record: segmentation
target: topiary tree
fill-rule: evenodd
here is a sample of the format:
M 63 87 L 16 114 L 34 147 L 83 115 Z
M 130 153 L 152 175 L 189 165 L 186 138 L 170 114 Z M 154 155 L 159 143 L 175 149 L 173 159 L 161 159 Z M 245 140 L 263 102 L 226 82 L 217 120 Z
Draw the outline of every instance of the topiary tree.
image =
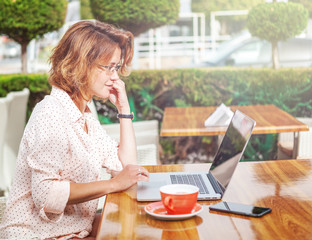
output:
M 269 3 L 260 4 L 253 8 L 249 13 L 247 23 L 247 27 L 252 35 L 271 42 L 272 46 L 272 61 L 274 70 L 279 68 L 278 49 L 277 45 L 279 41 L 284 41 L 299 34 L 304 30 L 307 25 L 308 19 L 308 12 L 303 5 L 291 2 L 287 3 L 281 2 L 275 2 Z
M 31 40 L 41 36 L 46 33 L 59 29 L 64 23 L 67 7 L 67 0 L 0 0 L 0 34 L 5 34 L 12 39 L 21 45 L 22 67 L 22 72 L 27 74 L 27 46 Z
M 114 0 L 90 0 L 92 12 L 95 18 L 101 21 L 115 25 L 131 32 L 132 32 L 135 37 L 149 29 L 158 27 L 167 24 L 174 23 L 177 19 L 179 14 L 180 0 Z

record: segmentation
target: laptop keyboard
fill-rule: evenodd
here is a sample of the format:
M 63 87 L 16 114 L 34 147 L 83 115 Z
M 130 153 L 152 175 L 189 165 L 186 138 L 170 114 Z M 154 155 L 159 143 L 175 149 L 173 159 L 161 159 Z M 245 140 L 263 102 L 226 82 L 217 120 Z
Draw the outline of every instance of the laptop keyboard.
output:
M 209 192 L 205 184 L 204 183 L 202 176 L 199 174 L 184 174 L 182 175 L 170 175 L 171 180 L 172 184 L 189 184 L 197 186 L 199 189 L 199 193 L 202 194 L 208 194 Z

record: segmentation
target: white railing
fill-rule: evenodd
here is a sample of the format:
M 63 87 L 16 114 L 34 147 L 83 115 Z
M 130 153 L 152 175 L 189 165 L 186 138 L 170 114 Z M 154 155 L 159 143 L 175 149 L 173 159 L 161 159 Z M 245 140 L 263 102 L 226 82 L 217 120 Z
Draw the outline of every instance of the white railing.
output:
M 158 68 L 163 68 L 166 66 L 162 66 L 162 58 L 169 57 L 189 57 L 191 62 L 198 63 L 205 60 L 207 53 L 211 51 L 213 46 L 217 46 L 222 42 L 231 38 L 229 35 L 224 35 L 222 36 L 216 36 L 214 45 L 213 45 L 211 36 L 200 37 L 192 36 L 163 37 L 142 37 L 136 39 L 136 53 L 138 59 L 143 58 L 148 58 L 149 64 L 150 69 Z
M 212 37 L 208 36 L 204 38 L 204 42 L 200 41 L 194 41 L 194 37 L 190 36 L 180 37 L 168 37 L 154 40 L 146 38 L 142 38 L 138 39 L 139 52 L 139 56 L 143 57 L 147 57 L 150 52 L 155 52 L 160 51 L 162 56 L 167 56 L 173 54 L 177 56 L 186 54 L 193 55 L 194 52 L 201 51 L 210 50 L 212 47 L 211 38 Z M 217 44 L 230 38 L 227 34 L 226 36 L 219 36 L 217 40 Z
M 236 11 L 221 11 L 211 12 L 210 20 L 211 26 L 210 36 L 206 36 L 205 31 L 205 15 L 202 13 L 188 13 L 180 14 L 180 19 L 186 19 L 191 18 L 193 25 L 193 36 L 163 37 L 160 28 L 148 31 L 148 37 L 140 37 L 136 39 L 136 60 L 144 58 L 148 58 L 148 68 L 153 69 L 157 69 L 167 67 L 171 67 L 166 64 L 161 63 L 164 57 L 189 57 L 191 63 L 197 64 L 205 60 L 207 53 L 216 51 L 220 43 L 231 38 L 227 35 L 220 36 L 217 28 L 216 17 L 219 16 L 248 15 L 248 10 L 240 10 Z

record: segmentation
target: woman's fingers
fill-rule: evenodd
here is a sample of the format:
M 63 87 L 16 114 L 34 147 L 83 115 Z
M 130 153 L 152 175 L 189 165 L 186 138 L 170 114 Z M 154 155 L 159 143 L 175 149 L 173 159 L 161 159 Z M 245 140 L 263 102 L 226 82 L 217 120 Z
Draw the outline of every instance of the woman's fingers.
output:
M 130 172 L 129 176 L 134 176 L 134 184 L 136 184 L 138 180 L 139 181 L 148 181 L 149 179 L 149 173 L 144 167 L 137 165 L 127 165 L 126 168 L 128 167 Z
M 115 88 L 118 92 L 122 92 L 124 90 L 125 92 L 125 83 L 121 80 L 119 79 L 113 82 L 113 88 Z
M 144 167 L 137 165 L 127 165 L 124 169 L 115 176 L 112 180 L 119 182 L 118 184 L 119 186 L 119 190 L 122 190 L 120 191 L 127 189 L 135 184 L 139 181 L 149 181 L 149 173 Z
M 149 181 L 149 173 L 144 167 L 140 167 L 139 165 L 137 176 L 137 181 Z
M 140 175 L 137 177 L 137 181 L 144 181 L 148 182 L 149 181 L 149 177 L 145 175 Z
M 149 177 L 149 173 L 144 167 L 138 166 L 137 174 L 140 175 L 144 176 L 148 178 Z
M 119 110 L 125 107 L 128 107 L 129 104 L 126 92 L 125 84 L 122 80 L 118 79 L 113 82 L 113 88 L 111 92 L 110 91 L 110 95 L 109 99 L 117 108 Z

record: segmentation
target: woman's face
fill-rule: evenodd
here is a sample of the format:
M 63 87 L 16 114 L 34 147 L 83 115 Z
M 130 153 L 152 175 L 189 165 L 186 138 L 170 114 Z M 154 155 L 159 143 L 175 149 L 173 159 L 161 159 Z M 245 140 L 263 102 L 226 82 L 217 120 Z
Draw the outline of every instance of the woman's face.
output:
M 92 96 L 95 96 L 104 99 L 108 98 L 113 87 L 113 82 L 119 79 L 118 72 L 113 70 L 111 71 L 107 68 L 110 67 L 115 67 L 119 64 L 121 55 L 121 51 L 119 47 L 117 47 L 114 52 L 113 56 L 109 62 L 100 62 L 98 66 L 95 66 L 91 73 L 90 90 Z

